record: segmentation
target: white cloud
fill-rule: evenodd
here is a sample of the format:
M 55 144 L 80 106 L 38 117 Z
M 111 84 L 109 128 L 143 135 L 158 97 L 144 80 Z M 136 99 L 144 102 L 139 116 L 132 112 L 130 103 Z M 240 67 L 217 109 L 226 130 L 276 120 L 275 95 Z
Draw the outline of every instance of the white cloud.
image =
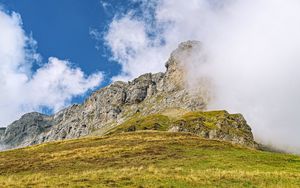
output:
M 158 1 L 143 1 L 142 11 L 147 12 L 143 15 L 134 14 L 133 10 L 120 16 L 116 16 L 112 22 L 106 36 L 107 44 L 111 49 L 114 57 L 122 66 L 123 71 L 118 78 L 130 79 L 142 73 L 164 71 L 164 64 L 170 53 L 180 42 L 188 40 L 198 40 L 203 42 L 208 58 L 209 66 L 203 66 L 203 62 L 196 62 L 197 66 L 189 70 L 191 75 L 206 74 L 214 80 L 216 98 L 210 108 L 224 108 L 234 112 L 240 112 L 244 114 L 252 127 L 256 138 L 262 142 L 275 144 L 281 148 L 295 151 L 300 148 L 300 119 L 298 113 L 300 90 L 300 58 L 299 54 L 300 40 L 300 2 L 296 0 L 228 0 L 224 1 L 196 0 L 191 0 L 187 2 L 183 0 L 160 0 Z M 148 14 L 155 3 L 154 12 Z
M 70 62 L 57 59 L 53 57 L 49 58 L 49 62 L 45 64 L 40 63 L 41 67 L 35 71 L 32 70 L 33 61 L 41 61 L 40 55 L 35 52 L 36 45 L 36 41 L 26 35 L 22 27 L 22 21 L 20 15 L 14 12 L 10 14 L 1 9 L 0 10 L 0 95 L 0 126 L 6 126 L 12 121 L 17 119 L 21 115 L 27 112 L 34 111 L 39 111 L 43 108 L 47 108 L 56 111 L 64 107 L 69 104 L 74 96 L 82 95 L 87 91 L 94 88 L 99 85 L 103 78 L 102 73 L 98 72 L 87 77 L 80 68 L 72 66 Z
M 78 96 L 84 94 L 88 90 L 93 88 L 98 85 L 102 80 L 102 73 L 97 73 L 93 74 L 88 77 L 86 77 L 82 71 L 78 68 L 72 68 L 69 61 L 63 61 L 53 57 L 49 58 L 49 62 L 39 69 L 37 71 L 27 85 L 27 89 L 31 91 L 29 98 L 33 98 L 29 104 L 35 106 L 45 106 L 53 108 L 56 111 L 67 105 L 71 100 L 73 96 Z
M 140 74 L 148 72 L 156 72 L 164 70 L 164 64 L 161 63 L 169 56 L 170 49 L 161 46 L 161 41 L 159 37 L 152 39 L 148 35 L 149 30 L 148 25 L 144 22 L 137 19 L 130 14 L 129 14 L 119 19 L 116 17 L 110 25 L 109 30 L 105 38 L 106 41 L 112 52 L 113 58 L 122 65 L 122 73 L 118 76 L 114 77 L 113 80 L 129 80 L 140 75 Z

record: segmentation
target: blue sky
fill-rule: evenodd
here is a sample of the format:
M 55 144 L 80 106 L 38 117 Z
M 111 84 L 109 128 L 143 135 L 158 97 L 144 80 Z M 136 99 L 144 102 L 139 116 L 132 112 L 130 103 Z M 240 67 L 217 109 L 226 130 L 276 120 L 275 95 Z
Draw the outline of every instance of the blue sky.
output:
M 115 16 L 122 14 L 133 8 L 138 11 L 139 3 L 135 3 L 126 0 L 122 1 L 116 0 L 105 1 L 95 0 L 45 0 L 41 1 L 37 0 L 28 0 L 24 1 L 16 0 L 0 0 L 0 5 L 2 5 L 7 12 L 17 12 L 21 17 L 23 24 L 23 28 L 27 35 L 31 36 L 37 43 L 37 51 L 43 59 L 40 63 L 44 64 L 49 57 L 55 57 L 62 60 L 67 60 L 71 62 L 73 66 L 79 67 L 87 76 L 97 71 L 101 71 L 104 75 L 102 82 L 98 86 L 91 90 L 87 90 L 84 94 L 72 96 L 71 101 L 67 103 L 80 103 L 94 91 L 111 83 L 111 78 L 116 75 L 120 74 L 121 65 L 112 59 L 110 50 L 104 43 L 103 37 L 108 30 L 111 23 Z M 53 108 L 45 106 L 40 109 L 43 113 L 53 113 Z M 31 69 L 34 71 L 40 67 L 36 62 Z M 91 31 L 96 31 L 98 36 L 91 35 Z
M 54 56 L 60 59 L 65 59 L 69 60 L 74 64 L 80 67 L 85 73 L 90 74 L 96 70 L 105 71 L 105 80 L 102 84 L 102 86 L 106 85 L 110 82 L 109 78 L 119 73 L 120 69 L 120 65 L 114 62 L 109 61 L 110 53 L 102 44 L 103 41 L 96 41 L 90 34 L 90 30 L 96 29 L 100 32 L 105 32 L 114 16 L 115 11 L 122 9 L 126 9 L 126 1 L 113 1 L 109 10 L 104 9 L 101 2 L 98 0 L 45 0 L 41 1 L 37 0 L 27 0 L 23 1 L 17 0 L 0 0 L 0 4 L 4 6 L 6 10 L 18 12 L 21 15 L 23 23 L 23 27 L 27 34 L 31 35 L 38 43 L 38 47 L 37 52 L 41 54 L 45 61 L 49 57 Z M 99 48 L 95 49 L 97 45 Z

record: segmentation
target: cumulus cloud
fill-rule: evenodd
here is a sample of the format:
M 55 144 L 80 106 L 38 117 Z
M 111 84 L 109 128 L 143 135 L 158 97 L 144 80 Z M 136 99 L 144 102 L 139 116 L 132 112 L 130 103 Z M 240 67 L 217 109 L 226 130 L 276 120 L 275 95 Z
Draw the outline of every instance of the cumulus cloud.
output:
M 300 58 L 299 54 L 300 38 L 300 2 L 296 0 L 228 0 L 222 1 L 196 0 L 185 1 L 181 0 L 137 1 L 142 4 L 141 8 L 146 14 L 137 14 L 132 10 L 115 17 L 110 26 L 106 36 L 107 44 L 111 49 L 113 56 L 123 67 L 123 71 L 118 78 L 130 79 L 142 73 L 164 71 L 164 63 L 167 59 L 171 51 L 177 47 L 178 43 L 188 40 L 198 40 L 202 42 L 207 58 L 204 62 L 200 61 L 194 62 L 193 68 L 188 68 L 189 75 L 204 75 L 209 77 L 213 80 L 215 88 L 214 98 L 209 109 L 226 109 L 230 111 L 243 113 L 252 128 L 256 139 L 261 142 L 275 145 L 280 148 L 299 153 L 300 147 L 300 120 L 298 113 L 300 90 Z M 190 76 L 190 80 L 198 78 Z
M 113 81 L 118 80 L 129 80 L 143 73 L 150 72 L 157 72 L 163 70 L 164 66 L 165 65 L 161 63 L 166 59 L 169 54 L 170 50 L 166 46 L 162 46 L 163 40 L 157 35 L 160 33 L 150 33 L 152 32 L 149 27 L 149 23 L 146 23 L 145 20 L 140 20 L 129 13 L 125 16 L 120 18 L 115 18 L 109 26 L 109 30 L 105 36 L 105 40 L 107 44 L 111 50 L 112 54 L 114 60 L 118 62 L 122 65 L 122 73 L 119 75 L 113 78 Z M 153 37 L 149 36 L 152 34 L 156 34 L 157 36 Z
M 58 59 L 54 57 L 49 58 L 48 63 L 44 64 L 41 61 L 41 56 L 36 53 L 36 46 L 37 42 L 31 37 L 26 35 L 22 27 L 22 23 L 21 16 L 15 12 L 9 13 L 0 8 L 0 96 L 0 126 L 5 126 L 26 112 L 35 111 L 41 111 L 45 108 L 55 111 L 59 110 L 69 104 L 74 96 L 82 95 L 87 91 L 94 88 L 99 85 L 102 80 L 102 73 L 100 72 L 87 76 L 80 68 L 72 66 L 70 62 Z M 36 61 L 40 66 L 36 71 L 31 68 Z

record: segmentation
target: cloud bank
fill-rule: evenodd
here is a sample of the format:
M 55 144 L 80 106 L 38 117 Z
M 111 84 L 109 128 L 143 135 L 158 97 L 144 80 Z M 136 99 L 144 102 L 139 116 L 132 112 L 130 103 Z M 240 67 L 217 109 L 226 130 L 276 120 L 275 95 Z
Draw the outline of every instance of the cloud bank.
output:
M 22 23 L 21 16 L 15 12 L 9 13 L 0 8 L 0 95 L 0 126 L 6 126 L 14 120 L 15 120 L 25 113 L 33 111 L 41 111 L 46 108 L 52 111 L 57 111 L 69 104 L 73 97 L 82 95 L 87 91 L 94 88 L 100 84 L 103 78 L 101 71 L 88 76 L 79 68 L 73 66 L 70 62 L 58 59 L 54 57 L 50 57 L 47 63 L 42 63 L 40 55 L 36 51 L 37 42 L 31 37 L 26 35 L 22 27 Z M 37 70 L 33 70 L 33 66 L 36 61 L 40 66 Z
M 252 128 L 256 139 L 262 143 L 275 145 L 282 149 L 300 153 L 300 118 L 298 114 L 300 90 L 300 2 L 296 0 L 227 0 L 223 1 L 213 0 L 193 0 L 187 1 L 179 0 L 140 1 L 136 0 L 132 3 L 139 3 L 141 9 L 139 13 L 134 10 L 116 15 L 110 26 L 105 38 L 108 46 L 111 50 L 114 58 L 122 65 L 122 73 L 114 79 L 128 80 L 142 73 L 163 71 L 165 63 L 171 52 L 180 42 L 188 40 L 198 40 L 202 42 L 207 56 L 207 60 L 194 62 L 192 68 L 188 69 L 190 75 L 202 75 L 212 78 L 214 85 L 214 98 L 209 109 L 226 109 L 232 112 L 240 112 L 245 116 Z M 192 84 L 197 76 L 190 78 Z

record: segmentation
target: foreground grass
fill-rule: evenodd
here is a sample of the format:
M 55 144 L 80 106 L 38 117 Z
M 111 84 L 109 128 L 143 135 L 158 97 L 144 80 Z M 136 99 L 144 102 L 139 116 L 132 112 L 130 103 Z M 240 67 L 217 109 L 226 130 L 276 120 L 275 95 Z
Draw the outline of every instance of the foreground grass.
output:
M 202 139 L 194 135 L 185 133 L 151 132 L 134 132 L 101 137 L 92 137 L 66 141 L 49 143 L 31 147 L 13 150 L 0 153 L 0 187 L 300 187 L 300 158 L 296 156 L 258 151 L 233 145 L 225 142 Z

